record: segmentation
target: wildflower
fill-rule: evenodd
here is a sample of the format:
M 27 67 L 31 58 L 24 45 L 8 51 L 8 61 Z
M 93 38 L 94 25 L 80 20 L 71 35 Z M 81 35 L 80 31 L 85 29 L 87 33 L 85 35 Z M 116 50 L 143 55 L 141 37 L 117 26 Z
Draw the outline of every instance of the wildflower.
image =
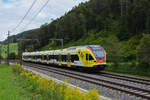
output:
M 24 76 L 25 74 L 23 71 L 21 74 L 20 72 L 20 76 Z
M 36 76 L 34 75 L 32 75 L 32 79 L 36 79 Z
M 73 93 L 72 88 L 66 88 L 65 91 L 65 100 L 72 100 L 73 99 L 72 94 Z
M 99 98 L 98 91 L 95 89 L 91 90 L 90 89 L 87 95 L 88 98 L 90 98 L 90 100 L 99 100 Z
M 31 90 L 35 90 L 33 91 L 39 90 L 41 94 L 42 93 L 45 92 L 49 94 L 51 96 L 53 94 L 59 93 L 62 97 L 63 95 L 63 99 L 68 100 L 100 100 L 98 93 L 98 91 L 96 89 L 92 90 L 91 89 L 88 93 L 84 92 L 80 92 L 79 88 L 78 87 L 77 85 L 74 89 L 69 87 L 68 82 L 68 80 L 64 80 L 64 83 L 59 83 L 59 85 L 56 81 L 49 79 L 51 78 L 43 78 L 39 75 L 41 74 L 35 74 L 31 71 L 24 70 L 24 67 L 18 64 L 18 65 L 14 67 L 15 71 L 14 72 L 18 73 L 19 76 L 24 78 L 24 79 L 28 81 L 24 82 L 24 85 L 25 83 L 27 87 L 31 88 Z M 117 100 L 116 98 L 115 100 Z

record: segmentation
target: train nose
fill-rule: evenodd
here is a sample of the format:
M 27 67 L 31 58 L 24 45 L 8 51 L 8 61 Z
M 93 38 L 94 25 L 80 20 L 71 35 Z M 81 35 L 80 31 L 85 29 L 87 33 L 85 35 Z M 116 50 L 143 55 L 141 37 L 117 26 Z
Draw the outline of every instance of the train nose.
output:
M 104 59 L 96 59 L 96 62 L 104 62 Z

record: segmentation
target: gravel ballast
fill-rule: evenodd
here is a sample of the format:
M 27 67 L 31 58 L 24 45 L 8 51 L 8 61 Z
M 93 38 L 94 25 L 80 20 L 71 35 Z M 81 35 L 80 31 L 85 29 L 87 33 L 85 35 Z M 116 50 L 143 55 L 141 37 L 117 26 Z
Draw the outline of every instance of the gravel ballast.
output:
M 119 91 L 113 90 L 105 87 L 99 86 L 83 81 L 75 79 L 61 75 L 46 71 L 41 70 L 36 68 L 32 68 L 27 66 L 24 67 L 27 68 L 28 68 L 36 71 L 47 75 L 51 77 L 55 78 L 59 80 L 63 80 L 62 81 L 66 79 L 66 81 L 67 79 L 69 83 L 80 87 L 81 88 L 85 89 L 86 90 L 92 89 L 96 88 L 98 90 L 99 94 L 105 97 L 111 98 L 113 99 L 117 98 L 119 100 L 142 100 L 144 99 L 140 98 L 130 95 L 123 93 Z M 117 80 L 109 78 L 108 78 L 101 76 L 102 77 L 95 75 L 92 76 L 95 77 L 101 78 L 107 80 L 116 81 L 120 81 L 120 83 L 124 84 L 124 83 L 128 85 L 128 84 L 130 85 L 134 85 L 129 83 L 132 83 L 127 81 L 126 82 L 122 80 Z M 88 75 L 92 75 L 90 74 L 84 73 L 84 74 Z M 141 87 L 140 85 L 139 87 Z

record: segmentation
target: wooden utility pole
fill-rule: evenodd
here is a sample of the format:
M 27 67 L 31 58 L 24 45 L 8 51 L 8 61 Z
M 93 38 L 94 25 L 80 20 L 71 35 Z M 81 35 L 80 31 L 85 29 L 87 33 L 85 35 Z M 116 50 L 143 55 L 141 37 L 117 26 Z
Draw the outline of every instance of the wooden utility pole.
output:
M 37 39 L 17 39 L 18 42 L 19 40 L 18 44 L 19 42 L 18 50 L 18 54 L 20 63 L 22 66 L 22 55 L 23 51 L 21 47 L 22 46 L 22 42 L 25 41 L 36 41 L 40 44 L 39 40 Z M 34 46 L 32 45 L 33 50 L 34 48 Z
M 1 49 L 2 45 L 0 43 L 0 65 L 1 63 Z
M 8 30 L 8 35 L 7 42 L 8 40 L 7 45 L 7 63 L 9 67 L 9 38 L 10 32 Z

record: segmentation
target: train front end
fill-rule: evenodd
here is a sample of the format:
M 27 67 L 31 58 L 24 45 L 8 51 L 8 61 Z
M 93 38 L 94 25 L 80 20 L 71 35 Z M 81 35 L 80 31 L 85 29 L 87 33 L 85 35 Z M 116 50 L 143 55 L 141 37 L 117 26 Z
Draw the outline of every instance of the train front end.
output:
M 91 57 L 93 57 L 93 61 L 91 61 L 91 65 L 90 66 L 96 69 L 98 69 L 103 70 L 106 66 L 106 51 L 104 50 L 105 49 L 100 46 L 96 45 L 92 45 L 87 47 L 90 52 Z M 89 56 L 89 61 L 90 63 L 90 59 L 91 59 Z

